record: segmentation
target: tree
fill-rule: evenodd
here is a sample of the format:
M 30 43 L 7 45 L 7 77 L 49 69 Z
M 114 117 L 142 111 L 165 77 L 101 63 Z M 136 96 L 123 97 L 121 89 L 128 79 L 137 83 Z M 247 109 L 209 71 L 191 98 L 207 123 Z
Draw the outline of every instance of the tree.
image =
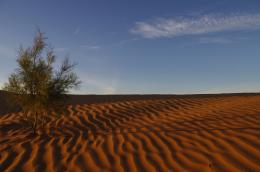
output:
M 56 57 L 52 48 L 47 48 L 47 43 L 46 45 L 44 35 L 39 29 L 33 41 L 33 45 L 25 49 L 22 46 L 19 50 L 18 58 L 17 59 L 18 67 L 16 71 L 10 75 L 8 82 L 4 86 L 4 90 L 12 92 L 10 101 L 20 106 L 24 112 L 25 118 L 31 126 L 35 135 L 40 121 L 44 125 L 46 121 L 46 117 L 54 111 L 60 113 L 55 113 L 59 115 L 65 106 L 66 94 L 72 88 L 79 86 L 80 82 L 77 75 L 72 71 L 75 65 L 75 64 L 70 63 L 68 58 L 65 59 L 58 70 L 55 70 L 53 66 L 55 61 Z

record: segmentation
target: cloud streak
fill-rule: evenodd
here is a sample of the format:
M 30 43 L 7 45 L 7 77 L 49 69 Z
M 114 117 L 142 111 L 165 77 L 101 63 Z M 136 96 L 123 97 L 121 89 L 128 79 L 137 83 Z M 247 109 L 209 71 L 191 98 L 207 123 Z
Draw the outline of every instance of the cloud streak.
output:
M 106 77 L 105 78 L 100 76 L 89 74 L 81 73 L 80 76 L 82 83 L 80 90 L 74 90 L 73 94 L 74 93 L 81 94 L 116 94 L 117 92 L 118 82 L 118 78 L 112 75 L 110 75 Z
M 80 45 L 81 48 L 84 48 L 90 50 L 97 50 L 101 48 L 100 46 L 94 45 Z
M 64 47 L 60 47 L 58 48 L 54 48 L 54 51 L 59 53 L 60 52 L 64 52 L 68 50 L 69 49 Z
M 235 41 L 229 38 L 219 37 L 201 37 L 203 38 L 199 38 L 199 43 L 206 44 L 228 44 L 235 43 Z
M 161 18 L 150 22 L 142 21 L 136 22 L 134 27 L 129 31 L 134 34 L 139 35 L 145 38 L 155 38 L 170 37 L 174 37 L 188 35 L 199 35 L 209 33 L 221 32 L 228 31 L 232 31 L 251 30 L 260 29 L 260 13 L 258 14 L 231 14 L 227 15 L 215 14 L 202 15 L 194 17 L 179 17 L 164 19 L 166 18 Z

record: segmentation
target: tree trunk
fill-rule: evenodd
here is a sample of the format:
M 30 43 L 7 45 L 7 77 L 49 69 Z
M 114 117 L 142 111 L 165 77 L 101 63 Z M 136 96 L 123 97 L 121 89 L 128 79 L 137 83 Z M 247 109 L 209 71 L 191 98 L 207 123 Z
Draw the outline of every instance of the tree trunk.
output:
M 35 118 L 35 119 L 33 127 L 33 134 L 36 134 L 36 132 L 38 124 L 38 113 L 36 111 Z
M 46 122 L 46 112 L 44 110 L 42 120 L 41 122 L 42 126 L 42 129 L 44 129 Z

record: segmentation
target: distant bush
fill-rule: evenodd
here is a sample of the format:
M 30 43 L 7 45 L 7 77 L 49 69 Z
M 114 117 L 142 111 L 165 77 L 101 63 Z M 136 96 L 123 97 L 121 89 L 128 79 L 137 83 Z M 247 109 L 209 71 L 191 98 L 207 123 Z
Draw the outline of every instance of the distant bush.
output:
M 34 135 L 36 133 L 39 123 L 44 125 L 46 117 L 52 113 L 50 112 L 56 111 L 60 112 L 64 109 L 65 105 L 66 93 L 72 88 L 79 86 L 80 82 L 77 75 L 72 71 L 75 65 L 75 64 L 70 63 L 68 58 L 65 59 L 58 70 L 55 70 L 53 66 L 56 58 L 52 48 L 47 48 L 45 41 L 44 35 L 41 31 L 37 31 L 32 46 L 25 49 L 22 46 L 19 50 L 18 58 L 17 59 L 18 67 L 15 72 L 10 75 L 8 81 L 4 86 L 4 90 L 14 93 L 10 97 L 13 103 L 19 105 L 23 111 L 26 119 L 32 127 Z

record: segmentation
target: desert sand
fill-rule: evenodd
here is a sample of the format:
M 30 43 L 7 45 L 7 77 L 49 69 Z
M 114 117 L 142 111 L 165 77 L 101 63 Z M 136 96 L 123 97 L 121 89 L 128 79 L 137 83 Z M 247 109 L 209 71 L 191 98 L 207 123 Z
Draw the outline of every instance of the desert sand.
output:
M 78 171 L 102 172 L 111 171 L 139 171 L 144 172 L 167 171 L 228 171 L 260 171 L 260 94 L 228 94 L 226 95 L 187 95 L 183 96 L 167 95 L 159 95 L 95 96 L 73 96 L 68 105 L 69 114 L 56 120 L 52 117 L 44 129 L 39 129 L 39 135 L 33 137 L 31 130 L 21 125 L 21 112 L 17 109 L 8 109 L 1 101 L 0 110 L 0 171 L 69 171 L 73 172 Z

